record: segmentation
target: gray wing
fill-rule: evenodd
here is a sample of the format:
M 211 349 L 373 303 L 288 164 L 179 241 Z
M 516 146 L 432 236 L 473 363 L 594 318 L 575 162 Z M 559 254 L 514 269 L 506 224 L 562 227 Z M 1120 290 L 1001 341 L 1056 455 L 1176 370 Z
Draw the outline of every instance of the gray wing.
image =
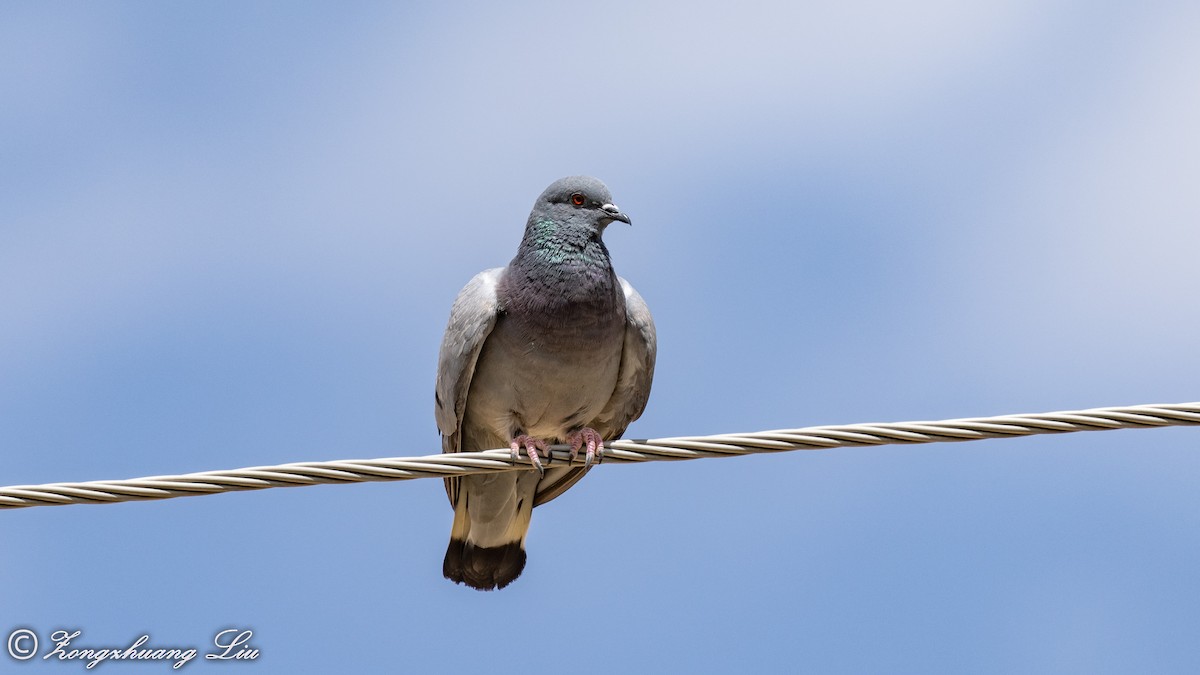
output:
M 617 382 L 609 401 L 596 420 L 596 427 L 606 440 L 615 440 L 623 435 L 628 425 L 640 417 L 647 403 L 652 382 L 656 356 L 656 331 L 650 311 L 643 298 L 625 279 L 619 278 L 626 302 L 626 324 L 621 361 Z M 572 468 L 553 476 L 549 470 L 546 476 L 539 484 L 534 506 L 545 503 L 560 495 L 577 482 L 587 471 L 582 468 Z
M 461 451 L 461 430 L 466 401 L 478 357 L 486 339 L 495 326 L 499 311 L 496 284 L 504 268 L 494 268 L 476 274 L 459 293 L 453 305 L 449 321 L 440 347 L 435 392 L 435 416 L 442 439 L 443 453 L 452 453 Z M 445 478 L 445 487 L 452 506 L 456 504 L 460 478 Z
M 641 295 L 624 279 L 619 279 L 625 296 L 627 320 L 621 364 L 617 384 L 608 404 L 598 417 L 599 424 L 606 430 L 607 437 L 618 438 L 623 435 L 628 425 L 640 417 L 647 403 L 654 373 L 656 354 L 656 331 L 650 311 Z

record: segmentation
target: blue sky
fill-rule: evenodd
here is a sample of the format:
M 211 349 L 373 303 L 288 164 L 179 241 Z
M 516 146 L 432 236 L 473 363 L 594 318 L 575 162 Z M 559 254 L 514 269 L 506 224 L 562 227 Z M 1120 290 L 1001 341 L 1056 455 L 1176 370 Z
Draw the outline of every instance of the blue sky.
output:
M 657 317 L 660 359 L 650 406 L 629 437 L 717 433 L 824 424 L 945 418 L 1198 399 L 1200 111 L 1200 8 L 1195 3 L 955 2 L 865 3 L 388 4 L 8 3 L 0 15 L 0 485 L 108 479 L 311 460 L 432 454 L 440 447 L 431 409 L 436 351 L 453 296 L 473 273 L 511 258 L 533 199 L 556 177 L 583 172 L 601 177 L 637 225 L 606 234 L 618 271 L 637 286 Z M 262 656 L 253 664 L 190 663 L 185 670 L 389 672 L 487 668 L 489 672 L 1190 672 L 1200 657 L 1200 459 L 1196 429 L 1167 429 L 605 467 L 534 516 L 526 574 L 505 591 L 483 595 L 448 583 L 439 574 L 452 514 L 439 481 L 276 490 L 149 503 L 14 510 L 0 514 L 0 630 L 80 628 L 80 644 L 120 647 L 149 632 L 153 644 L 206 646 L 221 628 L 250 627 Z M 17 663 L 0 654 L 0 671 L 82 672 L 82 664 Z M 170 668 L 106 663 L 105 672 Z

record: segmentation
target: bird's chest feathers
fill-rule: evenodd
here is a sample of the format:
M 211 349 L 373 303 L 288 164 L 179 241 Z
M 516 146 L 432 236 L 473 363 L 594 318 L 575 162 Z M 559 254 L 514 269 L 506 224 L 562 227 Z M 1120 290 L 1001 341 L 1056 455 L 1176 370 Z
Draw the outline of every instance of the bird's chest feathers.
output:
M 625 299 L 601 245 L 600 251 L 564 246 L 550 251 L 565 256 L 556 263 L 528 253 L 518 255 L 496 286 L 500 316 L 482 351 L 469 398 L 473 416 L 498 436 L 506 439 L 515 433 L 529 433 L 541 438 L 564 438 L 567 433 L 592 422 L 612 395 L 620 365 L 625 327 Z
M 558 343 L 571 342 L 579 349 L 579 342 L 607 342 L 623 330 L 625 309 L 623 295 L 603 244 L 598 238 L 556 236 L 551 221 L 541 221 L 550 224 L 544 229 L 532 228 L 525 243 L 530 245 L 510 266 L 497 289 L 502 312 L 501 322 L 535 348 L 553 350 Z

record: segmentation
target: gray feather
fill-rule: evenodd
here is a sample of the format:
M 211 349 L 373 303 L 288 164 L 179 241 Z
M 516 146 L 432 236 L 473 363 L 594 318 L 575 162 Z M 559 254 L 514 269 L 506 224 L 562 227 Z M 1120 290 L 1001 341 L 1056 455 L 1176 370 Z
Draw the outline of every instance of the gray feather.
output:
M 648 307 L 642 297 L 625 279 L 618 277 L 626 302 L 626 319 L 620 368 L 616 387 L 593 427 L 600 431 L 606 440 L 614 440 L 622 436 L 629 425 L 641 416 L 648 401 L 656 359 L 656 330 Z M 549 474 L 539 485 L 534 506 L 547 503 L 574 485 L 587 471 L 582 468 L 574 468 L 552 478 Z
M 467 400 L 467 394 L 477 359 L 484 343 L 496 323 L 498 309 L 495 288 L 503 268 L 494 268 L 479 273 L 460 291 L 454 303 L 439 353 L 435 392 L 435 416 L 442 439 L 443 453 L 461 452 L 461 424 Z M 447 478 L 444 483 L 452 506 L 457 502 L 458 478 Z

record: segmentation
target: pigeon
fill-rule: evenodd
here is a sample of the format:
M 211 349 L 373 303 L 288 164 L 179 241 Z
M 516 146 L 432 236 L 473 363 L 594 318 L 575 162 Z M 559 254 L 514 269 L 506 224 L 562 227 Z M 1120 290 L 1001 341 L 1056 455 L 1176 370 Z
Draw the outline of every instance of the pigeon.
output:
M 455 514 L 442 572 L 447 579 L 485 592 L 506 587 L 520 575 L 526 563 L 525 541 L 533 508 L 549 502 L 575 484 L 603 456 L 605 440 L 618 439 L 647 406 L 656 357 L 656 329 L 645 301 L 629 283 L 615 274 L 602 235 L 610 222 L 632 222 L 613 202 L 608 188 L 596 178 L 574 175 L 554 182 L 536 199 L 515 257 L 506 267 L 486 270 L 473 277 L 455 299 L 439 353 L 435 395 L 436 419 L 446 454 L 509 447 L 515 460 L 523 449 L 536 469 L 446 478 L 445 487 Z M 569 444 L 571 460 L 564 466 L 550 466 L 549 444 Z

